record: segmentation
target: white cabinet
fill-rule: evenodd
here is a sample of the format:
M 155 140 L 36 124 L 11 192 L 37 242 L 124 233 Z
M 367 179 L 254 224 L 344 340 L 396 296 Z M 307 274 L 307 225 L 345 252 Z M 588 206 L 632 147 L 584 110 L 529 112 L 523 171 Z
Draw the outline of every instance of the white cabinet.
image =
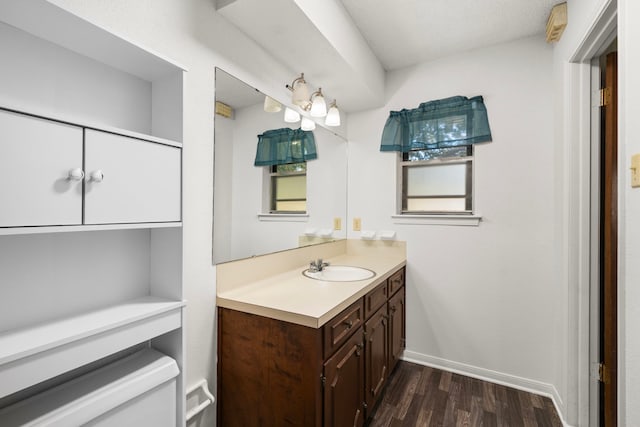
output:
M 174 223 L 181 221 L 181 148 L 109 132 L 90 129 L 0 109 L 0 196 L 2 200 L 0 211 L 0 227 L 121 224 L 148 223 Z
M 83 158 L 82 149 L 83 141 L 82 128 L 16 113 L 8 111 L 0 110 L 0 226 L 4 227 L 46 225 L 73 225 L 82 223 L 82 179 L 73 180 L 68 177 L 70 169 L 82 169 Z
M 151 222 L 180 222 L 181 152 L 179 148 L 109 133 L 87 129 L 85 133 L 85 170 L 86 174 L 84 224 Z

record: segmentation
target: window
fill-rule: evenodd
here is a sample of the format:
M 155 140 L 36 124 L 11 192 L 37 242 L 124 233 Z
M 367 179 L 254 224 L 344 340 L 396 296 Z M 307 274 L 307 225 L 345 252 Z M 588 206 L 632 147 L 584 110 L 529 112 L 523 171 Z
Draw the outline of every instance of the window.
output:
M 296 163 L 270 166 L 270 213 L 306 213 L 306 161 L 300 163 Z
M 471 214 L 473 210 L 472 172 L 473 162 L 473 146 L 459 146 L 454 147 L 414 150 L 404 153 L 400 153 L 402 173 L 402 214 Z

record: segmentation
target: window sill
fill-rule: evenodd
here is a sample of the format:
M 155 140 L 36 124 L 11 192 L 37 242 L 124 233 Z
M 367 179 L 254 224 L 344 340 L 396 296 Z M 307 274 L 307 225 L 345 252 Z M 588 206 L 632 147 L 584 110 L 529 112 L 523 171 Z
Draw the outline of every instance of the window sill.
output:
M 478 226 L 483 217 L 479 214 L 469 215 L 417 215 L 406 214 L 402 215 L 392 215 L 393 223 L 396 224 L 419 225 L 435 225 L 458 226 Z
M 273 213 L 258 213 L 258 221 L 285 222 L 308 222 L 309 218 L 309 213 L 301 214 L 295 214 Z

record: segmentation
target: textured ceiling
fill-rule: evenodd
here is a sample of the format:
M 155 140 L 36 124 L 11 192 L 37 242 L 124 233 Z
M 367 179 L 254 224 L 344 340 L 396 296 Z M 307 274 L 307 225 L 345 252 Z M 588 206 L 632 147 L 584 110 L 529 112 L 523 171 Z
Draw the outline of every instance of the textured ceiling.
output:
M 291 71 L 290 75 L 282 76 L 283 86 L 302 72 L 312 88 L 321 86 L 326 97 L 337 100 L 341 109 L 347 112 L 358 111 L 384 105 L 385 70 L 392 70 L 467 51 L 522 38 L 537 35 L 544 41 L 546 22 L 552 7 L 563 0 L 263 0 L 217 0 L 217 12 L 258 44 Z
M 385 69 L 390 70 L 403 67 L 468 50 L 544 33 L 547 19 L 553 5 L 561 2 L 561 0 L 341 0 L 354 22 Z

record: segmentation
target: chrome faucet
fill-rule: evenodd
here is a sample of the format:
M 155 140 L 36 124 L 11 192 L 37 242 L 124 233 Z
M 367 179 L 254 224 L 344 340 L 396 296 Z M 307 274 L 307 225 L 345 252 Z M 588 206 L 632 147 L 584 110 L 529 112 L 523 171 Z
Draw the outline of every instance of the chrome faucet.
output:
M 325 267 L 329 266 L 329 262 L 323 262 L 322 258 L 320 258 L 315 261 L 311 260 L 309 270 L 311 272 L 318 272 L 322 271 Z

